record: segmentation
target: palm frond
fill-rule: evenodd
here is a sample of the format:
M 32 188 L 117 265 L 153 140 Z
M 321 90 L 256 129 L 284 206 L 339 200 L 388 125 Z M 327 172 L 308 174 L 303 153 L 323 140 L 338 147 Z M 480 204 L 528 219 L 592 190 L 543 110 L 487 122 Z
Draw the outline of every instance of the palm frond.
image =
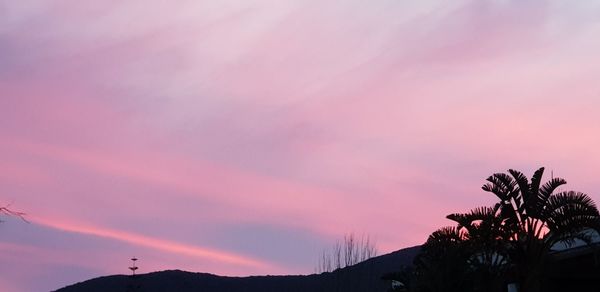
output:
M 596 228 L 600 217 L 599 211 L 591 198 L 585 194 L 580 192 L 569 191 L 551 195 L 547 202 L 547 207 L 544 213 L 547 225 L 551 232 L 557 234 L 557 236 L 562 236 L 562 234 L 571 234 L 585 228 Z
M 433 245 L 451 243 L 458 243 L 462 242 L 465 238 L 465 233 L 461 231 L 457 228 L 452 226 L 447 226 L 439 229 L 433 232 L 428 238 L 426 245 Z
M 527 178 L 522 172 L 511 169 L 507 170 L 513 177 L 517 183 L 519 188 L 519 192 L 515 192 L 513 198 L 516 201 L 519 197 L 522 201 L 522 206 L 517 207 L 520 211 L 521 215 L 528 214 L 531 208 L 532 203 L 530 199 L 531 198 L 529 189 L 530 189 L 529 182 Z M 527 212 L 522 212 L 523 209 Z
M 528 198 L 527 204 L 525 204 L 528 216 L 533 217 L 539 217 L 539 198 L 538 194 L 541 181 L 544 171 L 544 167 L 541 167 L 535 172 L 531 178 L 531 181 L 529 185 L 528 192 Z
M 567 183 L 565 179 L 559 178 L 552 178 L 552 179 L 548 181 L 539 189 L 538 193 L 539 201 L 538 199 L 539 204 L 545 204 L 548 199 L 554 192 L 558 187 Z
M 516 183 L 513 178 L 506 174 L 502 173 L 497 173 L 487 178 L 488 183 L 481 187 L 485 191 L 494 193 L 500 200 L 505 201 L 509 199 L 509 195 L 514 192 L 515 187 Z
M 494 207 L 481 206 L 481 207 L 475 208 L 466 213 L 451 214 L 446 217 L 460 224 L 461 223 L 454 219 L 457 219 L 462 221 L 466 219 L 468 223 L 472 223 L 474 221 L 480 220 L 484 220 L 487 218 L 495 216 L 495 211 L 498 210 Z
M 539 189 L 545 168 L 543 167 L 541 167 L 535 172 L 531 178 L 530 188 L 529 189 L 530 193 L 535 194 L 537 194 Z

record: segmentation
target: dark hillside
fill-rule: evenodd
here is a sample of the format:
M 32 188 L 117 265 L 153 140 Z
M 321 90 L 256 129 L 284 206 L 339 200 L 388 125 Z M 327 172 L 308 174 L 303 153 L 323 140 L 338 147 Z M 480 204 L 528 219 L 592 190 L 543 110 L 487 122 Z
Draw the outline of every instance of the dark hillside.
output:
M 420 246 L 400 250 L 392 253 L 373 258 L 359 264 L 329 273 L 301 276 L 262 276 L 240 277 L 226 277 L 203 273 L 195 273 L 176 270 L 163 271 L 139 275 L 134 278 L 122 275 L 116 275 L 96 278 L 79 283 L 57 290 L 59 292 L 126 292 L 130 291 L 157 292 L 175 291 L 182 292 L 220 292 L 235 291 L 254 292 L 285 291 L 289 292 L 302 291 L 342 291 L 347 292 L 358 291 L 386 291 L 387 285 L 380 278 L 383 274 L 399 270 L 401 266 L 412 264 L 413 257 L 418 253 Z

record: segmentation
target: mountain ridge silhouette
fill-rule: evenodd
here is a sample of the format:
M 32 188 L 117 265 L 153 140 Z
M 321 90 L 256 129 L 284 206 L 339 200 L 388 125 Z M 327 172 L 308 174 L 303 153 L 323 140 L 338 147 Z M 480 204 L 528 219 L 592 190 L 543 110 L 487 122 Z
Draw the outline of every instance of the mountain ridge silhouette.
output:
M 168 270 L 136 275 L 135 277 L 124 275 L 113 275 L 94 278 L 55 290 L 57 292 L 98 292 L 102 291 L 123 292 L 137 291 L 142 292 L 160 292 L 173 291 L 186 292 L 190 291 L 215 292 L 239 291 L 252 292 L 286 291 L 290 292 L 303 291 L 343 291 L 347 292 L 386 291 L 389 284 L 381 279 L 384 274 L 398 271 L 404 266 L 412 266 L 413 259 L 420 250 L 420 246 L 413 246 L 369 259 L 358 264 L 326 273 L 306 275 L 273 275 L 238 277 L 221 276 L 208 273 L 191 272 L 178 270 Z

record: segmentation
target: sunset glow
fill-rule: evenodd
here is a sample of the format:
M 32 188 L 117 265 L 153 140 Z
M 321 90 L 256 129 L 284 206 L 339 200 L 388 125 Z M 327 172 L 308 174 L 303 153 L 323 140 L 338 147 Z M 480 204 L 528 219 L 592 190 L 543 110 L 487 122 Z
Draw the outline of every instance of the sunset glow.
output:
M 376 242 L 380 254 L 423 243 L 430 232 L 449 223 L 444 216 L 495 201 L 480 189 L 487 175 L 516 167 L 529 175 L 540 166 L 568 181 L 567 189 L 580 190 L 600 202 L 600 134 L 600 1 L 536 0 L 532 1 L 482 0 L 372 1 L 261 0 L 183 1 L 59 1 L 0 1 L 0 205 L 27 212 L 30 225 L 15 218 L 0 218 L 0 285 L 4 292 L 52 290 L 94 277 L 128 273 L 129 258 L 137 256 L 141 274 L 170 268 L 227 275 L 306 274 L 313 272 L 321 251 L 348 233 L 367 234 Z

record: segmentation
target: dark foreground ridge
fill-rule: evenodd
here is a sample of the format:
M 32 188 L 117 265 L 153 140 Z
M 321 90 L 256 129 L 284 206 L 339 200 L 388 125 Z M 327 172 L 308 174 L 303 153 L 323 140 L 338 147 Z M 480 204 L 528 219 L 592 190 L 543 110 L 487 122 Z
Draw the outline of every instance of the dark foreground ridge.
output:
M 253 292 L 284 291 L 288 292 L 323 291 L 343 291 L 347 292 L 372 291 L 386 291 L 389 284 L 380 279 L 382 275 L 399 270 L 404 266 L 411 265 L 414 258 L 421 248 L 417 246 L 399 250 L 388 254 L 372 258 L 359 264 L 329 273 L 307 275 L 273 276 L 227 277 L 204 273 L 195 273 L 177 270 L 171 270 L 138 275 L 134 278 L 123 275 L 115 275 L 96 278 L 62 288 L 56 292 L 128 292 L 132 291 L 143 292 L 164 292 L 169 291 L 188 292 L 219 292 L 236 291 Z

